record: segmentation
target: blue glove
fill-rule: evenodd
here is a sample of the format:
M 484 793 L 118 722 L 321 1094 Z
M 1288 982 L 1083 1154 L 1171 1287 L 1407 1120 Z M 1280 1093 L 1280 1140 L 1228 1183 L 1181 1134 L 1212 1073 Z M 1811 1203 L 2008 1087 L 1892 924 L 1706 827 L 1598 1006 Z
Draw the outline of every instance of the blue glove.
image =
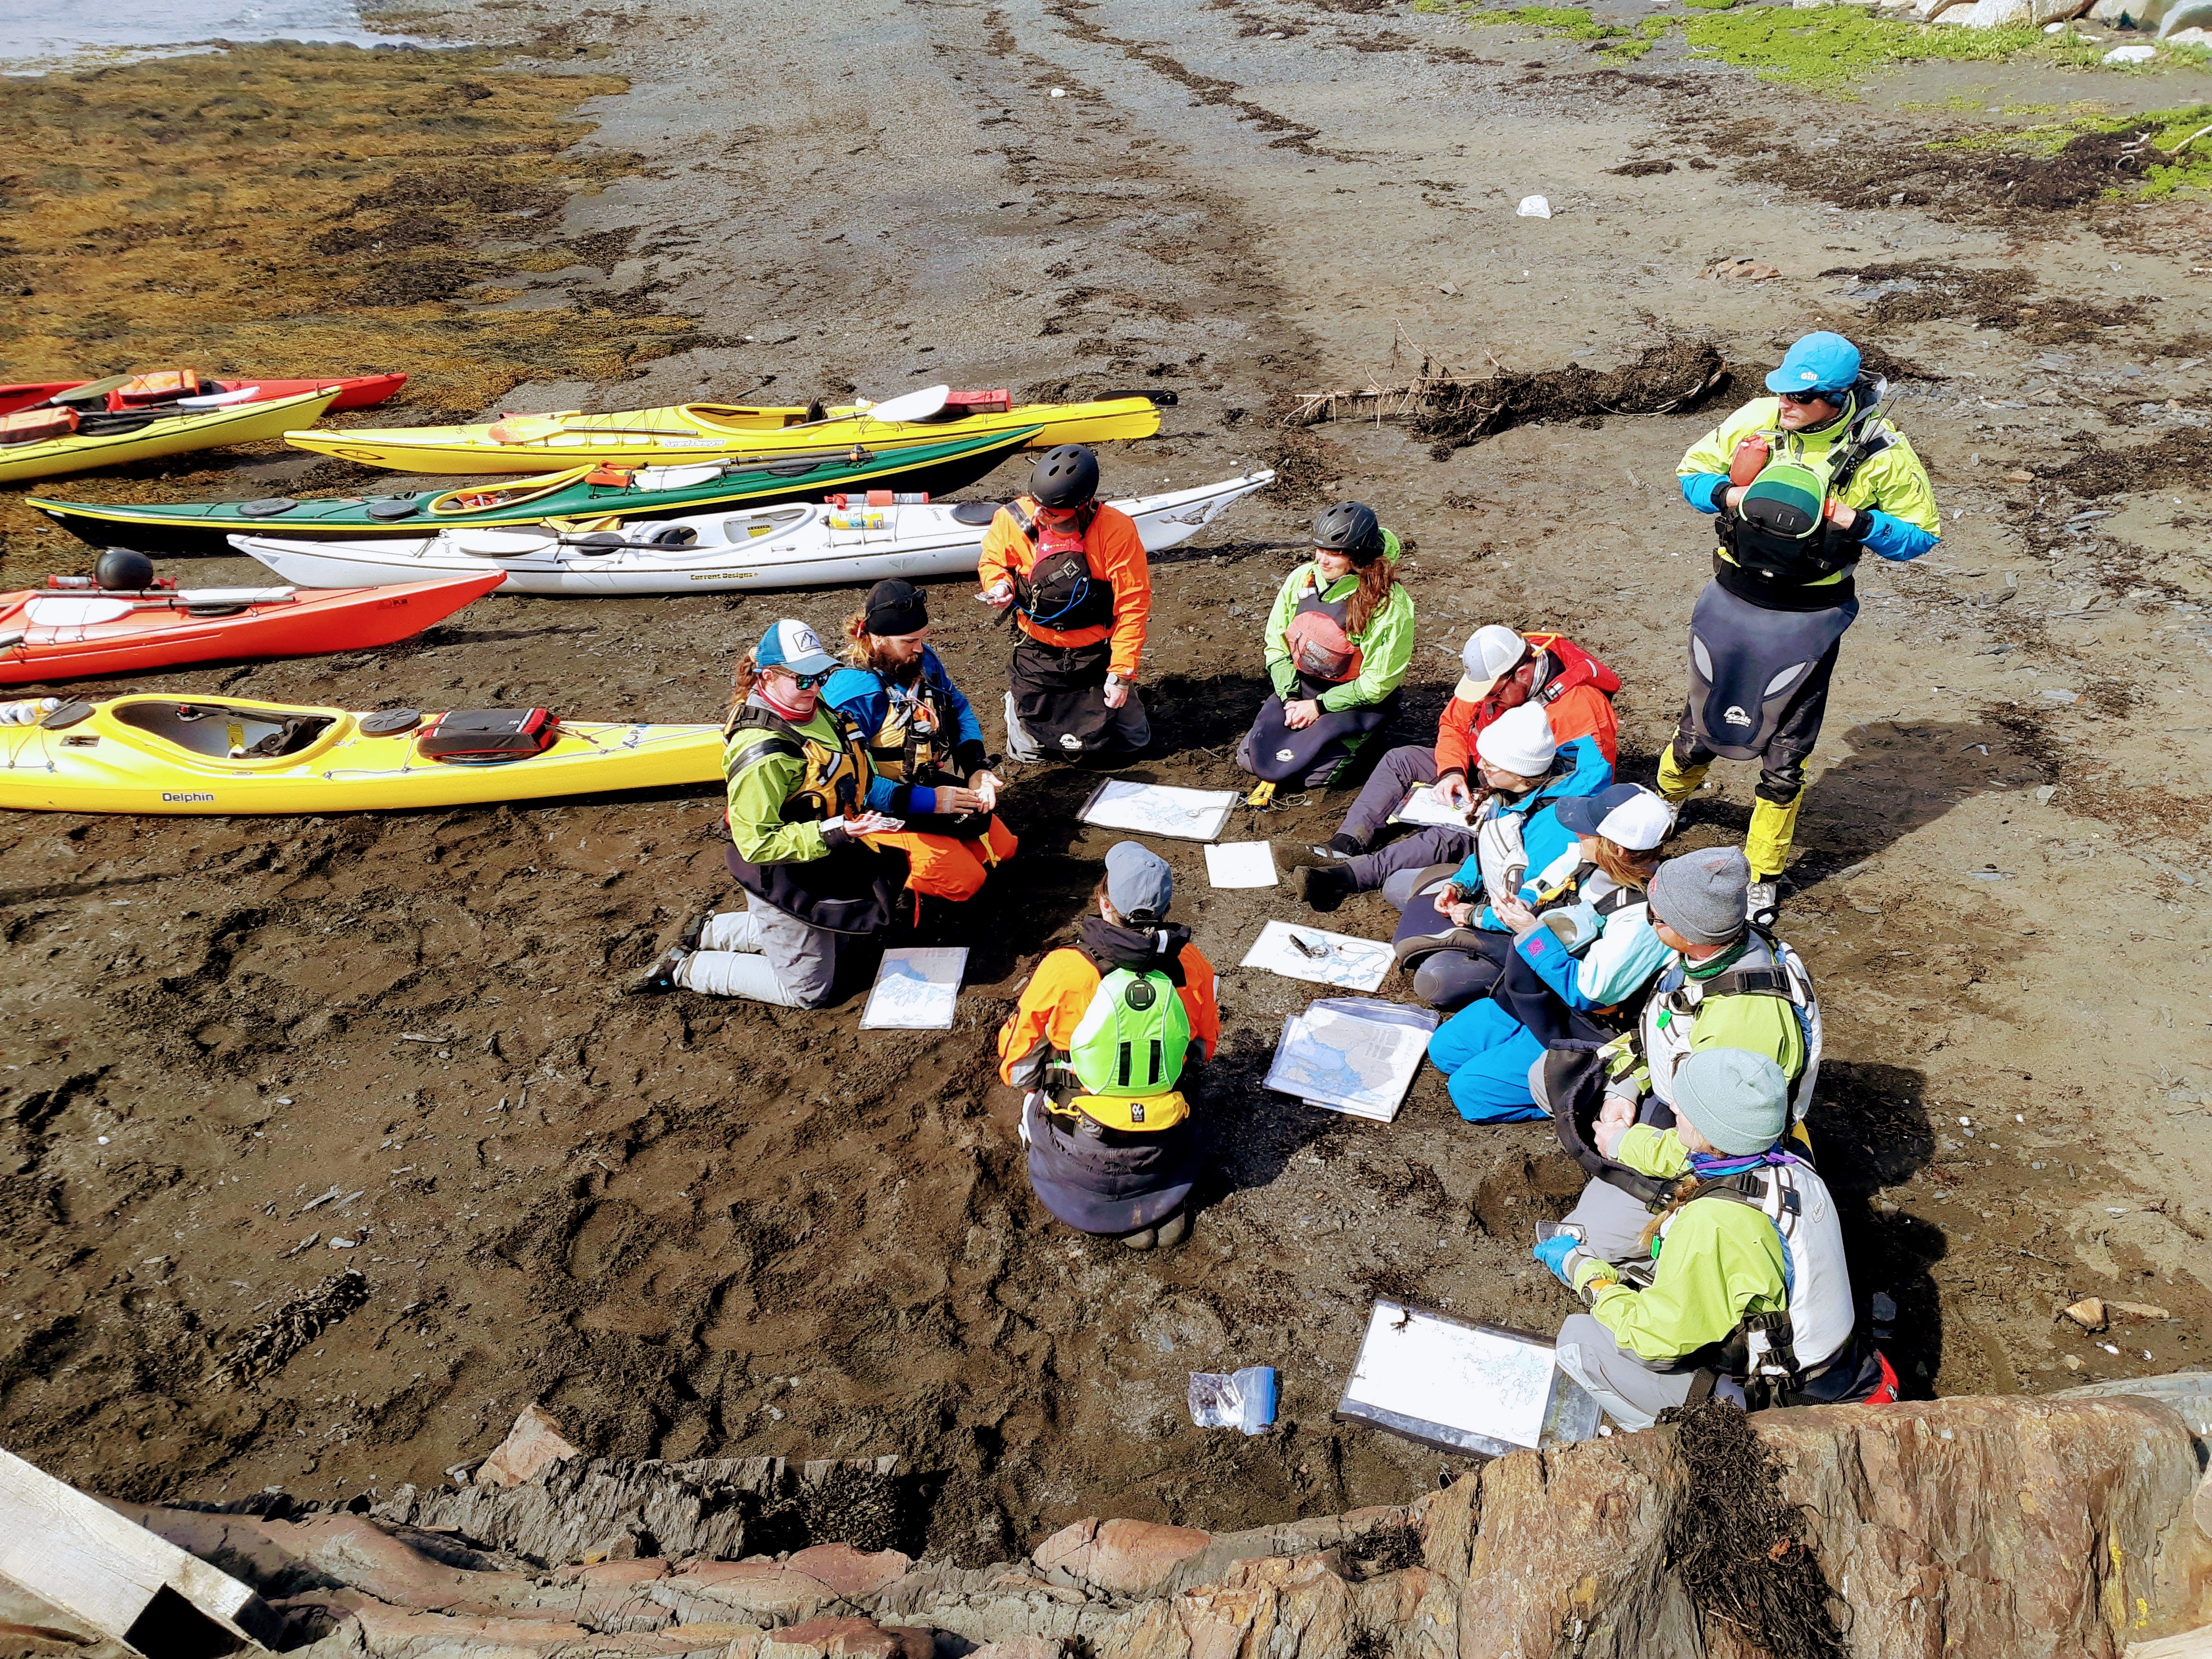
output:
M 1536 1243 L 1532 1251 L 1533 1258 L 1544 1266 L 1565 1285 L 1572 1289 L 1572 1268 L 1568 1259 L 1578 1251 L 1581 1243 L 1571 1233 L 1561 1232 Z

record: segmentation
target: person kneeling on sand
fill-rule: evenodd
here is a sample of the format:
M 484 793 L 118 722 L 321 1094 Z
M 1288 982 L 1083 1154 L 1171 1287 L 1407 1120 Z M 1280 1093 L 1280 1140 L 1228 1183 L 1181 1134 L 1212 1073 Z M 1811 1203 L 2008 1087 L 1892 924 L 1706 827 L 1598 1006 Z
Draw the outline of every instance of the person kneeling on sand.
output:
M 1173 896 L 1172 874 L 1164 861 L 1136 842 L 1124 841 L 1109 849 L 1093 914 L 1080 923 L 1079 943 L 1048 952 L 1026 984 L 998 1040 L 1001 1080 L 1024 1091 L 1020 1123 L 1032 1186 L 1047 1209 L 1060 1221 L 1085 1234 L 1116 1237 L 1133 1249 L 1172 1245 L 1185 1237 L 1198 1148 L 1188 1103 L 1176 1085 L 1185 1066 L 1208 1059 L 1220 1041 L 1215 972 L 1182 927 L 1165 921 Z
M 1095 453 L 1082 446 L 1063 445 L 1045 453 L 1033 468 L 1029 494 L 999 509 L 986 531 L 978 559 L 982 601 L 1017 617 L 1018 631 L 1004 707 L 1009 758 L 1028 764 L 1048 757 L 1118 759 L 1142 752 L 1152 742 L 1152 727 L 1136 684 L 1152 605 L 1151 576 L 1141 535 L 1127 514 L 1097 500 L 1101 472 Z
M 1601 1120 L 1596 1134 L 1603 1155 L 1667 1188 L 1650 1206 L 1579 1206 L 1532 1254 L 1586 1304 L 1563 1323 L 1555 1343 L 1558 1361 L 1624 1429 L 1650 1427 L 1660 1412 L 1717 1395 L 1745 1408 L 1893 1400 L 1898 1380 L 1882 1355 L 1856 1340 L 1853 1304 L 1837 1206 L 1820 1175 L 1782 1140 L 1790 1121 L 1787 1084 L 1781 1068 L 1766 1054 L 1718 1047 L 1692 1054 L 1674 1074 L 1676 1127 L 1666 1130 L 1630 1122 L 1625 1111 Z M 1625 1196 L 1601 1179 L 1590 1190 Z
M 848 665 L 833 673 L 821 693 L 824 702 L 854 723 L 863 737 L 878 784 L 870 787 L 869 803 L 904 821 L 904 829 L 872 838 L 875 845 L 903 851 L 909 861 L 908 887 L 915 891 L 963 902 L 980 891 L 990 871 L 1017 851 L 1018 840 L 994 813 L 1001 782 L 988 769 L 979 722 L 927 641 L 929 626 L 925 594 L 910 584 L 893 578 L 873 586 L 862 611 L 847 619 Z
M 1396 576 L 1400 541 L 1364 503 L 1341 502 L 1326 508 L 1311 525 L 1314 557 L 1291 572 L 1281 585 L 1264 635 L 1266 666 L 1273 687 L 1236 751 L 1237 764 L 1267 783 L 1327 788 L 1351 767 L 1362 747 L 1395 716 L 1414 646 L 1415 620 L 1413 596 Z
M 890 787 L 874 775 L 863 737 L 852 722 L 823 702 L 819 690 L 838 667 L 811 627 L 785 618 L 775 623 L 734 672 L 732 700 L 725 723 L 729 869 L 748 896 L 748 909 L 702 916 L 631 988 L 641 992 L 684 988 L 795 1007 L 818 1007 L 829 1000 L 841 949 L 887 925 L 904 860 L 870 840 L 902 829 L 901 820 L 867 808 L 872 795 Z
M 1534 702 L 1543 709 L 1555 740 L 1562 745 L 1578 737 L 1591 737 L 1608 764 L 1617 762 L 1617 721 L 1611 698 L 1622 686 L 1617 673 L 1562 635 L 1539 633 L 1524 636 L 1500 624 L 1478 628 L 1462 648 L 1463 675 L 1440 716 L 1434 746 L 1403 745 L 1386 751 L 1335 835 L 1313 852 L 1325 860 L 1359 859 L 1416 787 L 1426 785 L 1435 805 L 1464 816 L 1475 799 L 1476 743 L 1481 732 L 1510 710 Z M 1443 824 L 1442 836 L 1403 838 L 1377 854 L 1382 874 L 1461 855 L 1473 842 L 1473 830 Z M 1449 842 L 1455 851 L 1437 852 Z

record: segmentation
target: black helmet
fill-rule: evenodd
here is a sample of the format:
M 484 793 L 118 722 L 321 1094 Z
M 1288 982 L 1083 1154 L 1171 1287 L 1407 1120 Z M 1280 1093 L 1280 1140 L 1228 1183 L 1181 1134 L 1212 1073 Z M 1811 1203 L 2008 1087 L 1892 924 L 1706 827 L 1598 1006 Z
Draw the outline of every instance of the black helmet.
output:
M 141 591 L 152 587 L 155 579 L 154 562 L 144 554 L 130 549 L 113 548 L 102 553 L 95 566 L 95 579 L 100 588 L 111 590 Z
M 1353 501 L 1334 504 L 1320 513 L 1311 526 L 1312 543 L 1317 549 L 1343 553 L 1356 564 L 1368 564 L 1384 551 L 1382 531 L 1376 514 L 1369 507 Z
M 1036 464 L 1030 481 L 1030 493 L 1042 507 L 1065 509 L 1084 506 L 1095 499 L 1100 481 L 1099 465 L 1091 449 L 1078 445 L 1062 445 L 1048 451 Z

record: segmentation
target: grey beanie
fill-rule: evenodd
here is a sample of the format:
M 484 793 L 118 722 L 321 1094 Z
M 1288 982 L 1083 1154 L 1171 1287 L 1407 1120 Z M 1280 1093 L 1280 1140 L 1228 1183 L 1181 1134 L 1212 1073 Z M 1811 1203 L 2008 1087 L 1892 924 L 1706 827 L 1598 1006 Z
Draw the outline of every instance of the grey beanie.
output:
M 1744 1156 L 1765 1152 L 1778 1142 L 1788 1123 L 1788 1083 L 1778 1064 L 1771 1056 L 1739 1048 L 1718 1047 L 1693 1052 L 1673 1074 L 1674 1107 L 1718 1152 Z
M 1157 921 L 1164 919 L 1173 900 L 1173 878 L 1169 865 L 1149 849 L 1134 842 L 1122 842 L 1109 848 L 1105 861 L 1108 897 L 1115 910 L 1126 919 Z
M 1724 945 L 1735 939 L 1744 932 L 1750 869 L 1744 853 L 1736 848 L 1706 848 L 1677 857 L 1660 866 L 1649 885 L 1650 915 L 1694 945 Z

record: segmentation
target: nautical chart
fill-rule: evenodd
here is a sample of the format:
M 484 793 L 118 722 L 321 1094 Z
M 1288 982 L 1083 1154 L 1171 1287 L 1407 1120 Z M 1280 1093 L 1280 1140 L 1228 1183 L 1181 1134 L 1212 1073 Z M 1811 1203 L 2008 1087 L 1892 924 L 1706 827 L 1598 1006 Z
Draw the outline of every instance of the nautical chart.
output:
M 1334 933 L 1317 928 L 1270 920 L 1239 965 L 1261 968 L 1285 976 L 1344 989 L 1371 992 L 1379 988 L 1395 960 L 1390 943 Z
M 1297 1096 L 1311 1104 L 1385 1122 L 1393 1120 L 1425 1054 L 1426 1045 L 1440 1018 L 1435 1011 L 1369 1000 L 1322 999 L 1288 1018 L 1265 1085 L 1271 1090 Z
M 902 948 L 886 951 L 860 1023 L 861 1029 L 949 1030 L 953 1024 L 957 996 L 969 953 L 967 947 L 950 948 Z
M 1092 794 L 1079 815 L 1083 821 L 1100 827 L 1164 837 L 1212 842 L 1220 836 L 1238 799 L 1235 791 L 1202 791 L 1116 779 L 1105 781 Z

